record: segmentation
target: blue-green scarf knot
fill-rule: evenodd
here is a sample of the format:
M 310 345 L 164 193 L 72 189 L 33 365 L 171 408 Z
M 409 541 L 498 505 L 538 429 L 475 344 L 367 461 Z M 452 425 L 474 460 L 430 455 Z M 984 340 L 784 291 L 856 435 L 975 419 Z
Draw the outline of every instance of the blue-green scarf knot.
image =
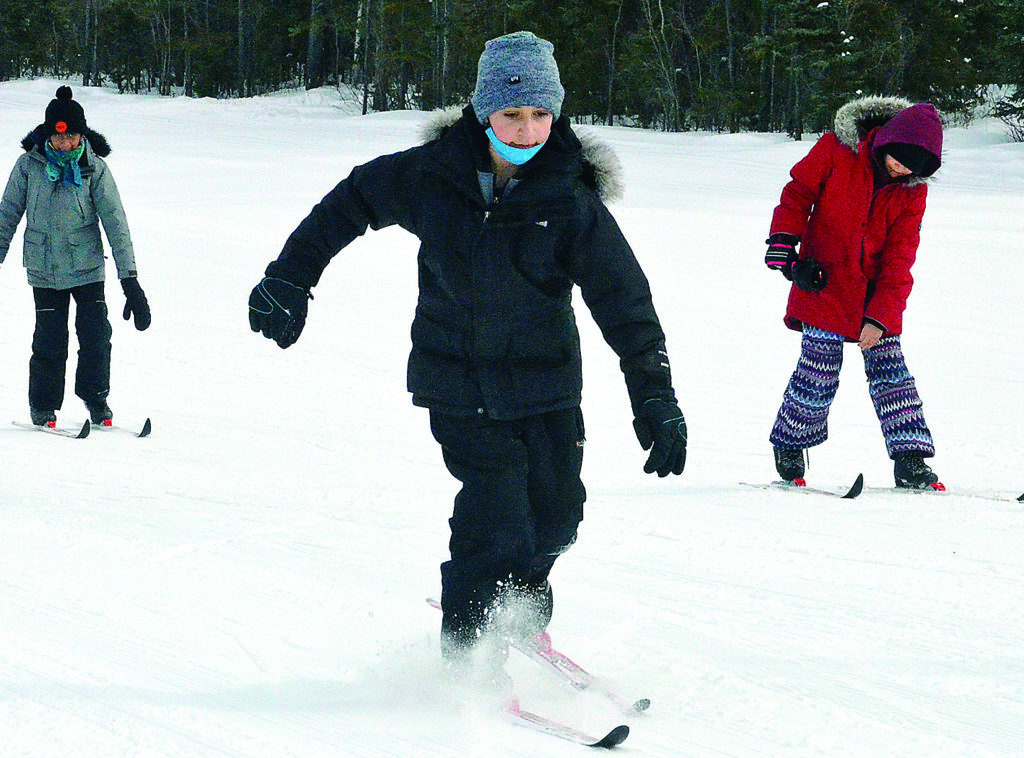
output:
M 67 152 L 61 152 L 52 147 L 48 139 L 45 145 L 45 152 L 47 159 L 46 171 L 48 180 L 55 183 L 62 180 L 66 183 L 76 186 L 82 186 L 82 176 L 79 161 L 85 150 L 84 142 L 74 149 Z

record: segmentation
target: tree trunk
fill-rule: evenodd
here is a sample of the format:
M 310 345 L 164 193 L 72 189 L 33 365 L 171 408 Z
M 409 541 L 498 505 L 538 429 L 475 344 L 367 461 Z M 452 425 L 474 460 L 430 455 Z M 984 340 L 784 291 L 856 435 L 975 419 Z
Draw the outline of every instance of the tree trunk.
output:
M 793 103 L 791 129 L 790 132 L 794 140 L 798 141 L 802 140 L 803 126 L 801 111 L 801 104 L 800 75 L 798 70 L 794 69 L 792 74 L 793 94 Z
M 248 95 L 249 84 L 247 56 L 248 57 L 247 41 L 245 0 L 237 0 L 238 26 L 238 49 L 237 72 L 237 89 L 239 97 L 244 97 Z
M 389 89 L 388 68 L 384 63 L 385 46 L 383 22 L 383 0 L 370 0 L 371 20 L 370 28 L 371 34 L 373 82 L 373 104 L 374 110 L 381 112 L 389 110 Z
M 326 49 L 325 38 L 327 25 L 326 20 L 326 2 L 322 0 L 311 0 L 310 21 L 305 72 L 305 86 L 307 90 L 322 86 L 326 83 Z
M 363 86 L 362 101 L 362 114 L 366 115 L 369 111 L 370 81 L 370 61 L 369 52 L 371 35 L 370 34 L 370 20 L 372 13 L 370 7 L 371 0 L 360 0 L 358 11 L 358 19 L 356 27 L 356 38 L 357 52 L 356 59 L 359 63 L 359 78 L 355 81 L 361 81 Z
M 734 52 L 735 43 L 732 22 L 732 12 L 730 0 L 724 0 L 724 5 L 726 25 L 727 62 L 729 91 L 727 117 L 727 127 L 730 133 L 735 133 L 738 129 L 736 123 L 736 118 L 738 94 L 736 90 Z
M 613 28 L 608 51 L 607 85 L 606 98 L 606 112 L 605 123 L 612 126 L 614 119 L 614 109 L 617 57 L 617 43 L 623 8 L 625 0 L 620 0 Z
M 437 108 L 444 107 L 448 100 L 448 80 L 450 72 L 449 29 L 450 0 L 433 0 L 434 28 L 432 71 L 432 90 L 430 107 Z
M 665 18 L 661 0 L 658 0 L 657 19 L 651 5 L 651 0 L 643 0 L 642 5 L 653 47 L 656 53 L 658 73 L 662 83 L 660 97 L 662 104 L 662 119 L 665 131 L 678 131 L 680 124 L 680 107 L 676 82 L 675 68 L 665 32 Z
M 95 20 L 93 16 L 94 11 L 93 0 L 85 0 L 84 19 L 84 45 L 83 68 L 83 86 L 92 86 L 92 76 L 95 69 L 95 48 L 91 41 Z

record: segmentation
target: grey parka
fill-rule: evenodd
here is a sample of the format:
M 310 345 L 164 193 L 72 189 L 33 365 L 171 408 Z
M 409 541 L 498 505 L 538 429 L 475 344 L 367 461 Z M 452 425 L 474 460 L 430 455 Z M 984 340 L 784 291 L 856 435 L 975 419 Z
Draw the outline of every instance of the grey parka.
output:
M 85 136 L 85 150 L 80 162 L 83 183 L 78 187 L 62 182 L 50 182 L 46 174 L 45 136 L 40 127 L 21 141 L 25 152 L 16 162 L 0 203 L 0 263 L 5 259 L 21 217 L 26 216 L 23 258 L 30 286 L 61 290 L 104 280 L 104 250 L 99 228 L 102 221 L 120 279 L 135 275 L 135 259 L 126 218 L 114 180 L 103 158 L 110 153 L 109 145 L 100 133 L 90 131 Z

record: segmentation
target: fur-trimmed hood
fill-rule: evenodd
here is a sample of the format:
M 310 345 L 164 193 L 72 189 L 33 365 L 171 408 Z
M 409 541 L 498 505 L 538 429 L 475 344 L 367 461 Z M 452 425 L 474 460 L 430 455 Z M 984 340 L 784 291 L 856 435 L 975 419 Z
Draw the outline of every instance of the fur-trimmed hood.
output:
M 88 128 L 83 135 L 94 154 L 102 158 L 108 157 L 112 150 L 107 140 L 102 134 Z M 47 137 L 44 125 L 40 124 L 21 141 L 22 148 L 27 152 L 35 150 L 42 154 Z
M 612 202 L 622 199 L 624 192 L 623 175 L 621 163 L 611 147 L 586 130 L 578 131 L 568 126 L 567 119 L 564 127 L 578 142 L 582 166 L 581 181 L 596 192 L 603 202 Z M 463 115 L 463 110 L 460 106 L 432 111 L 421 127 L 420 136 L 423 143 L 431 142 L 442 137 Z
M 910 180 L 911 184 L 927 179 L 940 167 L 942 154 L 942 132 L 941 117 L 931 104 L 913 104 L 904 98 L 889 96 L 868 96 L 849 102 L 837 111 L 834 123 L 834 131 L 838 141 L 856 153 L 867 139 L 871 140 L 870 148 L 875 154 L 876 160 L 882 160 L 877 156 L 882 152 L 890 152 L 889 146 L 902 147 L 907 150 L 916 150 L 921 157 L 922 167 Z
M 866 139 L 872 130 L 885 124 L 898 114 L 913 104 L 903 97 L 885 96 L 867 96 L 849 102 L 838 109 L 834 121 L 834 132 L 839 141 L 856 152 L 860 143 Z

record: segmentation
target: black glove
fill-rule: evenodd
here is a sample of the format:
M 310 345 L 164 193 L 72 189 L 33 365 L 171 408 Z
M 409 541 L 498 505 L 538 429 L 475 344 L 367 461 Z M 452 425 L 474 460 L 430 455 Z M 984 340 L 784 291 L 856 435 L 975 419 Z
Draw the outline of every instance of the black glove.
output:
M 120 280 L 122 288 L 126 301 L 123 312 L 123 320 L 129 320 L 134 314 L 134 323 L 137 330 L 142 331 L 147 329 L 151 324 L 151 311 L 146 297 L 136 278 L 131 276 Z
M 300 287 L 280 278 L 266 277 L 253 290 L 248 301 L 250 326 L 253 332 L 262 332 L 266 338 L 275 340 L 283 350 L 296 342 L 303 329 L 307 313 L 307 301 L 312 297 L 308 289 Z
M 652 449 L 644 468 L 645 473 L 657 472 L 660 477 L 665 477 L 670 473 L 681 474 L 684 468 L 686 456 L 687 430 L 683 414 L 677 404 L 656 398 L 648 400 L 641 405 L 633 422 L 635 433 L 644 450 Z
M 828 280 L 827 273 L 816 261 L 809 259 L 796 261 L 792 268 L 791 278 L 794 285 L 800 289 L 810 292 L 819 292 L 825 288 Z
M 791 268 L 798 258 L 796 247 L 800 240 L 796 235 L 780 232 L 771 235 L 766 241 L 769 246 L 765 256 L 765 263 L 771 269 L 781 271 L 786 278 L 791 280 Z
M 811 259 L 800 260 L 796 248 L 800 238 L 791 234 L 779 232 L 771 235 L 766 241 L 769 247 L 765 257 L 767 267 L 781 271 L 784 277 L 800 289 L 810 292 L 818 292 L 824 289 L 827 283 L 827 274 L 817 262 Z

